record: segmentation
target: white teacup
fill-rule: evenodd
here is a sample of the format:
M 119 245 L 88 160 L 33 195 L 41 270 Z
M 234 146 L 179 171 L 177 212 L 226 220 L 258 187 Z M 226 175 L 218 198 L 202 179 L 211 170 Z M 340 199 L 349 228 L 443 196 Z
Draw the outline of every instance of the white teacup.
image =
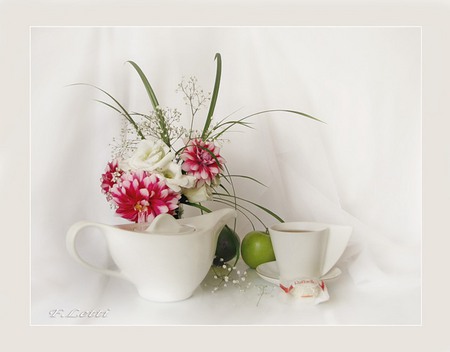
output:
M 342 226 L 311 222 L 289 222 L 273 225 L 269 230 L 276 259 L 280 274 L 280 281 L 292 281 L 303 278 L 319 278 L 328 272 L 336 263 L 344 251 L 351 235 L 352 228 L 348 226 Z

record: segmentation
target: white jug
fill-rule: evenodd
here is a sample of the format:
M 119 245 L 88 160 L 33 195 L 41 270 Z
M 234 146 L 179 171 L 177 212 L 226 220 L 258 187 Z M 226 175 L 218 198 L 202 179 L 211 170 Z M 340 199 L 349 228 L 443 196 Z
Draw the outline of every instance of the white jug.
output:
M 236 211 L 230 208 L 226 208 L 195 217 L 176 220 L 171 216 L 166 214 L 159 215 L 150 224 L 129 224 L 112 226 L 84 221 L 77 222 L 71 226 L 67 234 L 66 242 L 68 251 L 73 258 L 83 265 L 98 272 L 125 279 L 133 283 L 142 297 L 151 301 L 164 302 L 178 301 L 189 298 L 205 277 L 213 261 L 219 233 L 228 220 L 236 217 Z M 94 227 L 100 229 L 105 236 L 111 256 L 120 271 L 99 268 L 90 264 L 80 257 L 76 249 L 76 238 L 80 231 L 87 227 Z

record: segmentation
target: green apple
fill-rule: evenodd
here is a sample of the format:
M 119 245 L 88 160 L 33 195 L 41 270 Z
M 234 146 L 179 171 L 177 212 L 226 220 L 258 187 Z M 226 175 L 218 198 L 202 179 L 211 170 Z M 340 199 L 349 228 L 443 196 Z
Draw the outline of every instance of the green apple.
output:
M 241 248 L 241 252 L 242 258 L 247 265 L 251 268 L 255 269 L 258 265 L 275 260 L 275 255 L 274 253 L 270 236 L 266 232 L 258 231 L 250 231 L 244 238 L 242 242 Z

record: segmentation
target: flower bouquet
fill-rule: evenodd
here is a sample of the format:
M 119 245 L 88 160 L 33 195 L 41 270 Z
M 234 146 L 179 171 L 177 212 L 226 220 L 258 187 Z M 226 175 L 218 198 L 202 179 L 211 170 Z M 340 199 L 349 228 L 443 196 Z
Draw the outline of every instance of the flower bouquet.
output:
M 182 93 L 191 113 L 189 128 L 180 125 L 181 114 L 177 109 L 163 108 L 160 104 L 151 85 L 141 68 L 134 61 L 128 61 L 140 76 L 151 104 L 151 111 L 146 113 L 130 112 L 117 100 L 103 89 L 93 86 L 107 96 L 111 101 L 96 100 L 116 111 L 124 120 L 121 139 L 113 144 L 113 158 L 107 164 L 105 171 L 101 177 L 101 189 L 107 200 L 118 215 L 132 222 L 150 222 L 160 214 L 169 214 L 179 219 L 183 213 L 183 205 L 197 208 L 202 212 L 211 212 L 204 202 L 213 201 L 234 208 L 246 217 L 255 229 L 252 218 L 260 219 L 248 206 L 253 206 L 271 215 L 278 221 L 283 222 L 281 218 L 270 210 L 263 206 L 237 196 L 233 181 L 237 177 L 261 183 L 249 176 L 231 174 L 228 169 L 226 160 L 222 154 L 220 147 L 224 134 L 234 127 L 249 127 L 251 117 L 270 112 L 280 112 L 303 116 L 312 119 L 317 119 L 299 111 L 279 109 L 262 111 L 238 118 L 227 117 L 219 119 L 214 113 L 219 91 L 222 67 L 221 55 L 217 52 L 215 59 L 217 66 L 215 81 L 212 93 L 205 94 L 199 87 L 197 80 L 193 77 L 180 83 L 177 90 Z M 216 264 L 239 258 L 239 236 L 226 226 L 220 235 L 216 253 Z M 193 126 L 202 108 L 208 108 L 202 129 L 196 131 Z M 224 247 L 228 247 L 228 253 L 224 253 Z

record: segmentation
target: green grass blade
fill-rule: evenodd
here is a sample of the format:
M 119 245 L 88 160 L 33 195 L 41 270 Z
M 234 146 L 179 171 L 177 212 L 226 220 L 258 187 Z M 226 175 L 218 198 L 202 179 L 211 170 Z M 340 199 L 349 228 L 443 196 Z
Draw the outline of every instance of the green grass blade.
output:
M 253 127 L 249 126 L 248 123 L 242 122 L 242 120 L 244 120 L 249 117 L 246 117 L 234 122 L 233 122 L 228 126 L 219 132 L 210 139 L 214 140 L 217 139 L 223 134 L 229 130 L 236 124 L 240 124 L 244 126 L 245 127 L 253 129 Z
M 267 188 L 267 186 L 254 178 L 249 176 L 243 175 L 227 175 L 230 177 L 235 177 L 247 179 L 251 180 Z
M 212 212 L 211 210 L 206 207 L 203 206 L 197 203 L 193 203 L 187 202 L 183 204 L 197 208 L 208 213 Z
M 235 208 L 237 207 L 236 192 L 233 181 L 231 177 L 228 180 L 228 175 L 230 175 L 230 173 L 226 164 L 224 164 L 225 172 L 226 170 L 227 175 L 222 174 L 224 178 L 228 181 L 232 188 L 232 193 L 230 196 L 234 198 L 234 202 Z
M 107 103 L 103 101 L 96 99 L 93 100 L 97 102 L 105 105 L 119 113 L 119 114 L 124 115 L 123 112 L 122 112 L 118 109 L 110 104 Z
M 231 125 L 239 124 L 246 127 L 253 128 L 249 125 L 253 124 L 249 122 L 233 121 L 228 121 L 226 122 L 225 122 L 215 126 L 213 129 L 214 130 L 216 130 L 226 125 L 232 124 Z
M 229 121 L 217 126 L 216 126 L 207 134 L 206 139 L 214 140 L 218 139 L 221 135 L 236 125 L 242 125 L 242 126 L 247 128 L 254 129 L 249 122 L 233 121 Z M 228 126 L 219 132 L 214 135 L 212 135 L 212 131 L 213 132 L 219 128 L 226 126 L 224 125 L 228 125 Z
M 153 89 L 150 84 L 147 78 L 142 70 L 135 62 L 131 61 L 126 62 L 130 63 L 137 72 L 141 79 L 143 83 L 148 95 L 152 105 L 157 115 L 159 123 L 161 130 L 161 138 L 170 148 L 170 142 L 167 124 L 161 111 L 159 107 L 159 103 L 157 99 Z
M 69 85 L 71 86 L 80 85 L 84 85 L 92 87 L 99 90 L 109 97 L 118 105 L 120 109 L 127 119 L 133 126 L 135 129 L 137 133 L 141 138 L 141 139 L 145 139 L 145 137 L 139 129 L 136 123 L 126 109 L 110 94 L 104 90 L 94 85 L 85 83 L 76 83 L 74 84 Z
M 205 147 L 203 147 L 199 145 L 196 146 L 201 149 L 206 151 L 212 156 L 216 163 L 218 168 L 221 170 L 223 169 L 223 168 L 217 157 L 216 157 L 212 151 Z
M 139 75 L 144 85 L 151 102 L 154 109 L 159 106 L 159 103 L 153 90 L 147 78 L 140 67 L 134 62 L 132 61 L 128 61 L 126 62 L 130 63 L 137 72 Z
M 227 194 L 219 193 L 215 193 L 216 195 L 221 196 L 229 197 L 233 197 L 236 199 L 238 199 L 251 204 L 255 206 L 264 211 L 276 219 L 280 222 L 284 223 L 284 220 L 276 214 L 268 209 L 258 204 L 240 197 L 235 196 L 231 196 Z
M 235 121 L 223 122 L 221 120 L 221 123 L 215 126 L 214 131 L 218 128 L 222 127 L 226 124 L 230 124 L 228 126 L 218 133 L 212 137 L 210 138 L 214 140 L 218 138 L 236 124 L 238 124 L 242 125 L 246 127 L 252 128 L 253 127 L 247 125 L 247 123 L 243 121 L 251 117 L 267 113 L 275 112 L 279 112 L 290 113 L 299 115 L 315 120 L 319 122 L 325 123 L 325 122 L 312 116 L 295 110 L 276 109 L 272 109 L 270 110 L 266 110 L 254 113 L 246 116 L 240 119 Z
M 251 225 L 253 230 L 257 230 L 256 229 L 252 221 L 248 215 L 242 210 L 238 208 L 235 209 L 244 216 L 249 221 Z M 228 207 L 230 207 L 230 201 L 226 201 L 225 199 L 217 198 L 213 198 L 213 200 L 214 202 L 226 205 Z
M 227 194 L 231 195 L 231 194 L 227 189 L 224 185 L 223 187 L 223 184 L 220 184 L 219 187 L 223 189 Z
M 249 222 L 250 222 L 253 229 L 256 229 L 253 223 L 253 222 L 243 210 L 244 210 L 254 217 L 255 219 L 259 221 L 266 231 L 267 227 L 266 224 L 253 212 L 249 209 L 240 204 L 237 203 L 235 209 L 245 216 Z M 216 202 L 230 206 L 235 206 L 234 202 L 231 200 L 225 199 L 218 196 L 213 198 L 214 203 L 215 202 Z M 213 193 L 213 196 L 217 196 L 217 193 Z
M 280 109 L 269 109 L 271 110 L 266 110 L 254 113 L 243 118 L 244 119 L 246 119 L 250 117 L 266 113 L 275 112 L 282 112 L 295 114 L 299 115 L 312 119 L 316 121 L 321 122 L 326 124 L 327 123 L 319 119 L 305 113 L 294 110 Z
M 222 62 L 220 53 L 216 53 L 215 58 L 217 62 L 217 67 L 214 87 L 213 91 L 209 110 L 207 116 L 202 134 L 202 139 L 205 140 L 211 123 L 215 108 L 219 91 L 220 85 L 222 65 Z
M 130 115 L 134 116 L 132 115 L 134 115 L 143 117 L 147 119 L 148 121 L 151 117 L 150 116 L 142 113 L 134 112 L 130 112 Z
M 240 108 L 234 111 L 230 114 L 221 119 L 217 124 L 220 124 L 226 121 L 226 119 L 227 119 L 231 116 L 238 112 L 239 111 L 243 109 L 243 107 Z

